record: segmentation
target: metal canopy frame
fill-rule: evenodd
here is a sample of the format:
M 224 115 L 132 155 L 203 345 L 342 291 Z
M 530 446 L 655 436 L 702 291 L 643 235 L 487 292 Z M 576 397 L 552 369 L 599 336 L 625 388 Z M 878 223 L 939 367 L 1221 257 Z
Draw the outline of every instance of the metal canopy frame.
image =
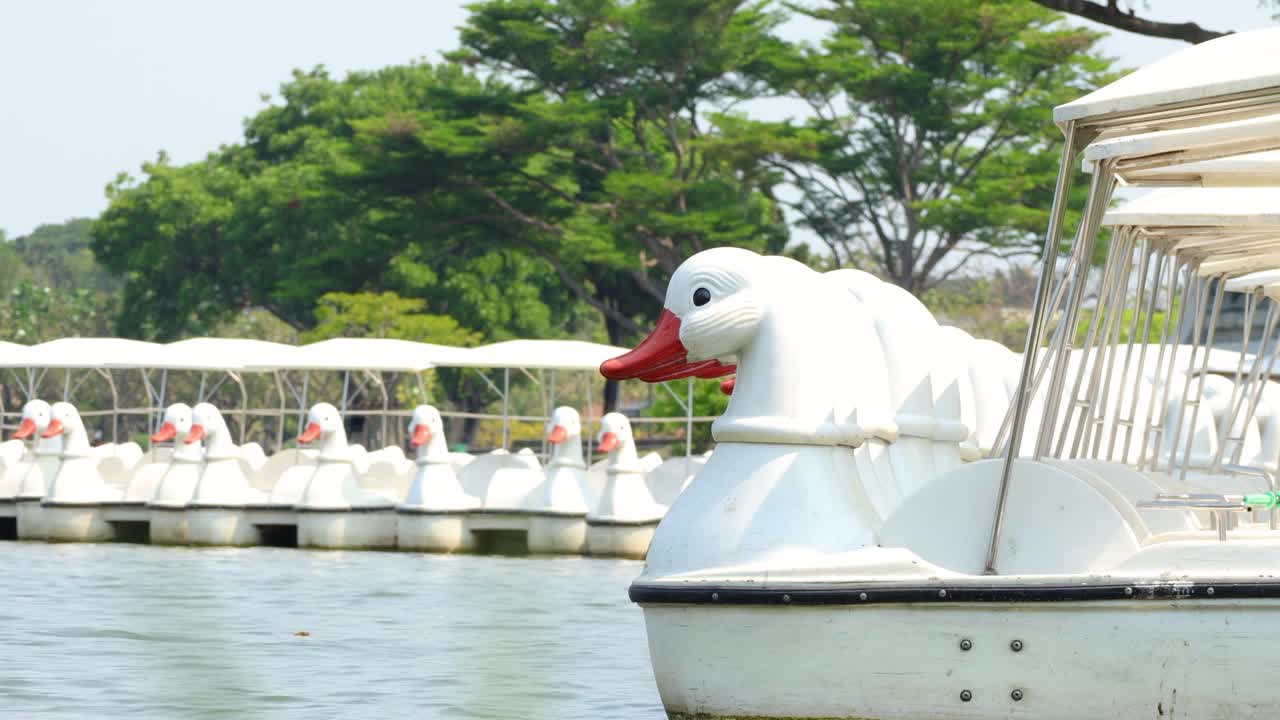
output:
M 1215 91 L 1207 89 L 1200 97 L 1091 115 L 1074 111 L 1057 113 L 1064 140 L 1041 262 L 1042 270 L 1036 289 L 1019 384 L 1012 407 L 995 445 L 992 455 L 1004 457 L 985 566 L 986 574 L 997 574 L 997 554 L 1002 530 L 1013 463 L 1021 451 L 1023 429 L 1031 401 L 1046 379 L 1045 410 L 1032 457 L 1037 459 L 1049 453 L 1055 435 L 1044 427 L 1056 418 L 1071 355 L 1071 342 L 1089 273 L 1090 260 L 1105 208 L 1119 182 L 1116 169 L 1122 161 L 1148 169 L 1160 165 L 1157 157 L 1142 161 L 1117 155 L 1096 162 L 1081 223 L 1068 260 L 1058 280 L 1057 267 L 1069 192 L 1079 155 L 1090 144 L 1102 140 L 1240 121 L 1275 114 L 1280 108 L 1280 85 L 1233 89 L 1227 83 Z M 1238 146 L 1216 146 L 1213 157 L 1226 157 L 1259 150 L 1259 145 L 1246 142 Z M 1040 355 L 1051 316 L 1060 314 L 1058 326 L 1042 360 Z M 1100 307 L 1090 322 L 1084 353 L 1093 341 L 1103 314 Z M 1120 274 L 1108 263 L 1113 285 L 1119 288 L 1121 308 L 1127 295 L 1127 285 L 1120 286 Z M 1221 306 L 1222 284 L 1220 280 L 1211 311 L 1211 334 Z M 1196 295 L 1198 317 L 1204 312 L 1209 283 L 1202 282 L 1203 287 Z M 1169 155 L 1165 162 L 1180 164 L 1195 153 Z M 1150 241 L 1141 244 L 1143 254 L 1152 252 Z M 1193 283 L 1184 282 L 1184 298 Z

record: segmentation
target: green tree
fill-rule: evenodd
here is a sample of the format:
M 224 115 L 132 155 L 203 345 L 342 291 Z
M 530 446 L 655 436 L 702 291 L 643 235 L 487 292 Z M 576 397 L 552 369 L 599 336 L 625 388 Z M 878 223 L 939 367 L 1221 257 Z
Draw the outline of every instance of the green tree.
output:
M 551 335 L 583 320 L 564 305 L 568 296 L 542 265 L 485 238 L 482 229 L 451 228 L 411 201 L 394 198 L 375 203 L 340 179 L 351 151 L 352 122 L 371 116 L 381 116 L 429 101 L 430 92 L 445 93 L 453 85 L 478 83 L 458 69 L 412 65 L 353 75 L 334 82 L 322 69 L 298 74 L 282 88 L 283 103 L 269 106 L 247 123 L 245 144 L 222 148 L 201 162 L 176 168 L 164 158 L 144 166 L 142 181 L 124 175 L 109 188 L 110 206 L 94 227 L 95 249 L 106 265 L 128 277 L 119 328 L 125 334 L 161 338 L 203 332 L 247 307 L 263 307 L 301 331 L 313 326 L 319 299 L 328 292 L 392 292 L 425 300 L 429 306 L 497 340 L 517 334 Z
M 836 264 L 863 264 L 918 295 L 970 265 L 975 258 L 1007 259 L 1034 252 L 1047 221 L 1061 137 L 1048 116 L 1051 107 L 1086 93 L 1107 78 L 1108 62 L 1093 50 L 1099 34 L 1067 25 L 1059 15 L 1022 0 L 834 0 L 817 7 L 796 7 L 797 11 L 830 25 L 821 48 L 803 47 L 777 57 L 773 76 L 776 87 L 806 101 L 813 116 L 801 126 L 785 126 L 772 141 L 778 163 L 801 193 L 791 207 L 828 247 Z M 767 131 L 761 131 L 761 142 L 771 141 Z
M 426 303 L 422 299 L 400 297 L 392 292 L 377 293 L 328 293 L 321 297 L 316 313 L 317 324 L 302 335 L 302 340 L 309 343 L 336 337 L 370 337 L 391 338 L 455 346 L 466 346 L 474 344 L 479 335 L 460 327 L 452 317 L 425 313 Z
M 759 86 L 749 77 L 778 43 L 768 34 L 782 19 L 762 3 L 737 0 L 568 0 L 506 0 L 477 3 L 461 34 L 462 48 L 452 59 L 483 70 L 490 81 L 416 109 L 357 123 L 354 184 L 371 189 L 376 198 L 406 198 L 435 210 L 446 223 L 478 232 L 547 263 L 567 290 L 603 315 L 609 340 L 622 344 L 642 331 L 660 309 L 668 276 L 685 257 L 706 247 L 728 244 L 778 251 L 786 241 L 785 226 L 769 191 L 778 178 L 723 130 L 732 124 L 717 110 L 753 96 Z

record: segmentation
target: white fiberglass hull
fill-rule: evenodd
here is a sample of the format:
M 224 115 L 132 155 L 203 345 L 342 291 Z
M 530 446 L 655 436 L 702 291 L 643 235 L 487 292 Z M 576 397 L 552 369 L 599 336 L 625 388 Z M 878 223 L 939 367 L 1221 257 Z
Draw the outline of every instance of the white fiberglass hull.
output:
M 396 547 L 397 515 L 393 507 L 381 508 L 330 509 L 297 508 L 297 546 L 326 549 L 375 549 Z
M 106 511 L 102 504 L 78 503 L 61 503 L 44 501 L 41 506 L 41 522 L 43 522 L 44 538 L 54 542 L 102 542 L 112 540 L 115 535 L 114 529 L 105 517 Z M 19 518 L 20 528 L 23 521 Z
M 586 553 L 587 543 L 587 527 L 584 514 L 559 514 L 549 512 L 535 514 L 530 517 L 527 540 L 529 552 L 537 554 L 567 554 L 580 555 Z
M 588 518 L 586 524 L 587 554 L 593 556 L 644 559 L 647 553 L 660 519 L 639 522 L 613 521 L 597 518 Z
M 255 525 L 250 522 L 245 507 L 205 507 L 188 505 L 185 515 L 187 539 L 191 545 L 226 546 L 250 546 L 260 544 L 262 535 Z
M 431 512 L 402 508 L 396 512 L 397 530 L 397 545 L 400 549 L 413 551 L 445 553 L 466 552 L 474 549 L 475 539 L 467 525 L 467 510 Z
M 833 591 L 810 584 L 792 587 L 686 590 L 676 593 L 634 585 L 631 596 L 643 606 L 655 678 L 668 716 L 673 719 L 782 718 L 936 719 L 1025 718 L 1072 720 L 1109 717 L 1272 718 L 1280 714 L 1280 697 L 1274 693 L 1272 651 L 1264 640 L 1280 630 L 1280 583 L 1176 583 L 1126 586 L 1109 581 L 1106 586 L 1079 584 L 955 588 L 932 583 L 882 592 L 870 586 Z
M 17 535 L 20 540 L 43 540 L 47 538 L 48 533 L 45 521 L 43 508 L 41 504 L 42 498 L 19 498 L 15 503 L 15 508 L 17 520 Z
M 172 505 L 148 504 L 150 543 L 157 545 L 184 545 L 188 543 L 188 530 L 185 506 Z

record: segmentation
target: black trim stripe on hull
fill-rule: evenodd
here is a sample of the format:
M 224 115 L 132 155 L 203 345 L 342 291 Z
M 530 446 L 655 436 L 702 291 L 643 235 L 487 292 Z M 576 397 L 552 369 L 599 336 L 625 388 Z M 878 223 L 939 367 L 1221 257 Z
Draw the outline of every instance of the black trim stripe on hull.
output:
M 767 588 L 704 584 L 667 585 L 633 583 L 628 595 L 633 602 L 645 604 L 718 605 L 865 605 L 881 603 L 995 603 L 1093 601 L 1225 600 L 1280 598 L 1280 579 L 1252 582 L 1233 580 L 1162 581 L 1136 580 L 1128 584 L 1115 582 L 1060 585 L 1038 584 L 955 584 L 941 583 L 926 585 L 857 583 L 773 585 Z
M 601 519 L 595 519 L 588 517 L 586 520 L 586 524 L 591 527 L 649 527 L 656 528 L 661 521 L 661 519 L 652 520 L 628 521 Z

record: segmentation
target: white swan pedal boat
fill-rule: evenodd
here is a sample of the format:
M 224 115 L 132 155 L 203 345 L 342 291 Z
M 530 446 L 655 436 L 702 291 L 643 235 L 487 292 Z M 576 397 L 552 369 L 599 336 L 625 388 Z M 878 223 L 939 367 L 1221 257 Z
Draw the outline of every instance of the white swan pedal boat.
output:
M 693 255 L 672 275 L 658 329 L 635 350 L 601 365 L 605 377 L 656 380 L 737 372 L 728 409 L 712 426 L 717 450 L 656 528 L 643 573 L 629 591 L 643 609 L 656 684 L 670 718 L 1273 718 L 1280 715 L 1267 638 L 1280 629 L 1280 533 L 1253 513 L 1276 508 L 1275 458 L 1248 468 L 1238 462 L 1259 440 L 1269 372 L 1263 359 L 1235 368 L 1235 389 L 1213 397 L 1209 357 L 1224 292 L 1230 288 L 1271 298 L 1261 359 L 1275 354 L 1279 281 L 1248 275 L 1280 266 L 1280 189 L 1246 211 L 1182 199 L 1161 217 L 1120 211 L 1084 344 L 1058 329 L 1076 327 L 1095 243 L 1117 174 L 1280 147 L 1280 136 L 1245 143 L 1216 125 L 1280 110 L 1280 56 L 1265 50 L 1280 41 L 1280 29 L 1240 34 L 1194 47 L 1056 111 L 1067 138 L 1027 351 L 1011 387 L 1013 406 L 1004 417 L 983 375 L 1007 364 L 937 323 L 908 295 L 859 271 L 816 272 L 794 261 L 724 247 Z M 1070 180 L 1085 144 L 1127 135 L 1142 136 L 1147 158 L 1099 160 L 1078 235 L 1064 264 L 1057 260 Z M 1120 338 L 1123 323 L 1132 339 L 1153 328 L 1162 340 L 1149 346 Z M 1161 329 L 1155 322 L 1176 300 L 1182 317 Z M 1280 188 L 1278 167 L 1265 177 Z

